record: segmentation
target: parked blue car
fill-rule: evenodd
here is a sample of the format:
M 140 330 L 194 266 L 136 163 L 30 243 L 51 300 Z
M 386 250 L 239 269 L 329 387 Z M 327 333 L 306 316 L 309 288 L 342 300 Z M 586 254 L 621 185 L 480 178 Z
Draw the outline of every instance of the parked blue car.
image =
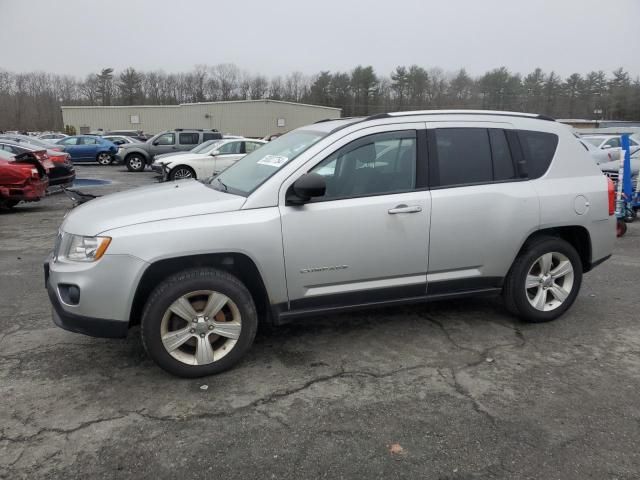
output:
M 112 163 L 117 152 L 118 148 L 115 144 L 109 141 L 105 140 L 98 136 L 86 135 L 81 135 L 77 136 L 70 136 L 60 140 L 56 143 L 64 148 L 64 151 L 68 153 L 74 162 L 91 162 L 96 161 L 101 165 L 108 165 Z

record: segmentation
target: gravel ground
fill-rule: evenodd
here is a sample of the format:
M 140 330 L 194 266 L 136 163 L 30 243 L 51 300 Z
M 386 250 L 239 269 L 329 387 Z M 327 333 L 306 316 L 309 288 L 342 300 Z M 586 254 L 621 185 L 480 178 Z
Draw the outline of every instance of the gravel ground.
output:
M 176 379 L 157 368 L 145 355 L 137 328 L 124 340 L 96 339 L 63 331 L 53 325 L 43 281 L 42 261 L 52 246 L 55 233 L 71 202 L 59 193 L 0 215 L 0 470 L 0 478 L 165 478 L 178 475 L 185 478 L 437 478 L 442 479 L 529 478 L 552 479 L 640 478 L 640 301 L 640 222 L 630 225 L 628 235 L 617 241 L 613 258 L 585 276 L 582 291 L 570 312 L 554 323 L 526 325 L 506 313 L 498 299 L 472 299 L 317 317 L 259 334 L 251 353 L 236 369 L 217 376 L 198 380 Z M 156 181 L 152 172 L 130 174 L 121 167 L 78 166 L 79 178 L 111 178 L 113 185 L 86 190 L 99 195 Z

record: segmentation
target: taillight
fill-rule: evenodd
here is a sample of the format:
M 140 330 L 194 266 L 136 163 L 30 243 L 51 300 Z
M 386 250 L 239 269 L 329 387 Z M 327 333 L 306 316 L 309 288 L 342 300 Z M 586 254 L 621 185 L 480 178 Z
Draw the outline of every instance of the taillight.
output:
M 616 195 L 615 188 L 613 181 L 608 177 L 607 176 L 608 188 L 608 198 L 609 214 L 610 216 L 615 214 Z

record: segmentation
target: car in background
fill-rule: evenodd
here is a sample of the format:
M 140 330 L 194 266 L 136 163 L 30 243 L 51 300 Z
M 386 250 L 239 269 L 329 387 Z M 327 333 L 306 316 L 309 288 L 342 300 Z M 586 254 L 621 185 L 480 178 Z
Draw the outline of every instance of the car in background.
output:
M 49 175 L 49 186 L 61 186 L 66 187 L 72 185 L 75 179 L 75 169 L 68 153 L 51 150 L 45 150 L 33 144 L 13 142 L 9 140 L 0 139 L 0 149 L 15 155 L 29 152 L 33 153 L 39 158 L 46 162 L 51 162 L 46 164 L 49 168 L 48 177 Z
M 112 163 L 116 154 L 118 147 L 113 143 L 98 136 L 83 135 L 77 136 L 70 136 L 58 141 L 57 145 L 62 146 L 65 152 L 69 154 L 71 158 L 74 162 L 97 162 L 101 165 L 105 166 Z
M 623 160 L 621 159 L 608 162 L 602 163 L 598 165 L 605 175 L 615 182 L 619 181 L 618 180 L 620 167 Z M 634 186 L 637 179 L 638 174 L 640 170 L 640 158 L 637 156 L 631 156 L 630 161 L 630 168 Z
M 141 131 L 135 130 L 117 130 L 115 131 L 110 131 L 102 134 L 103 137 L 112 136 L 124 136 L 128 137 L 144 142 L 148 140 L 149 136 L 145 134 Z
M 110 141 L 118 146 L 125 144 L 138 143 L 143 143 L 142 141 L 132 137 L 121 135 L 105 135 L 101 137 L 105 140 Z
M 34 154 L 29 152 L 16 155 L 0 149 L 0 207 L 7 208 L 11 208 L 21 201 L 27 202 L 38 201 L 46 195 L 46 190 L 48 186 L 48 178 L 45 166 L 38 160 Z
M 267 142 L 261 140 L 247 139 L 229 139 L 216 142 L 210 145 L 204 151 L 197 153 L 191 152 L 179 155 L 175 155 L 154 161 L 152 168 L 156 171 L 161 170 L 164 179 L 176 180 L 189 178 L 200 179 L 216 176 L 230 166 L 246 155 L 258 149 Z
M 586 141 L 593 145 L 597 148 L 605 150 L 612 149 L 617 149 L 621 148 L 621 135 L 585 135 L 580 138 Z M 629 138 L 631 148 L 635 148 L 640 146 L 640 140 L 631 136 Z
M 68 135 L 60 133 L 46 133 L 48 134 L 43 134 L 37 137 L 38 139 L 54 143 L 57 141 L 67 137 Z
M 591 143 L 579 137 L 578 138 L 579 142 L 587 151 L 593 160 L 597 165 L 615 160 L 619 155 L 614 151 L 609 151 L 598 148 Z
M 53 143 L 31 136 L 19 134 L 9 134 L 5 133 L 0 135 L 0 139 L 4 139 L 13 141 L 19 143 L 25 143 L 33 145 L 45 149 L 57 151 L 63 151 L 63 147 L 55 143 Z
M 210 140 L 218 140 L 223 138 L 222 134 L 216 130 L 188 129 L 176 129 L 157 134 L 144 143 L 136 144 L 125 144 L 121 145 L 117 152 L 117 156 L 122 159 L 125 165 L 129 171 L 140 172 L 144 170 L 146 166 L 152 163 L 156 155 L 160 155 L 165 153 L 187 151 L 204 142 Z

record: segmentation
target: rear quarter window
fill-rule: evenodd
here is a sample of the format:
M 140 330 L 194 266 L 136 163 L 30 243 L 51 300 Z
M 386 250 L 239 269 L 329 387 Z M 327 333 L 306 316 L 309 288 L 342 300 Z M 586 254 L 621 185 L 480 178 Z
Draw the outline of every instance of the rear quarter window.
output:
M 518 130 L 518 137 L 526 164 L 528 178 L 533 179 L 538 178 L 545 174 L 548 170 L 557 148 L 558 142 L 558 136 L 551 133 L 534 131 Z

